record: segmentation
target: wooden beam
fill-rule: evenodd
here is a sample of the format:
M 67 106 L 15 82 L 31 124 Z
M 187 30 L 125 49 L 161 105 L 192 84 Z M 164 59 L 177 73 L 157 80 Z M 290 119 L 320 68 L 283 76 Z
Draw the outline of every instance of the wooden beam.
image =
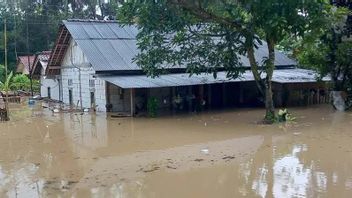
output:
M 135 113 L 134 108 L 135 107 L 134 100 L 134 89 L 132 89 L 134 88 L 130 89 L 130 104 L 131 102 L 130 106 L 131 104 L 130 111 L 132 117 L 133 117 Z

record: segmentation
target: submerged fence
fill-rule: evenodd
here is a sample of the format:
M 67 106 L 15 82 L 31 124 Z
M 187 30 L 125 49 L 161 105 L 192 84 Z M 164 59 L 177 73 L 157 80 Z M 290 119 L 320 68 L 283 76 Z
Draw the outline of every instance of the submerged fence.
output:
M 0 108 L 0 121 L 8 121 L 7 110 L 5 109 Z
M 8 102 L 11 103 L 18 103 L 18 104 L 22 102 L 22 97 L 20 96 L 11 96 L 9 97 L 8 98 Z M 4 101 L 6 101 L 6 98 L 4 98 Z

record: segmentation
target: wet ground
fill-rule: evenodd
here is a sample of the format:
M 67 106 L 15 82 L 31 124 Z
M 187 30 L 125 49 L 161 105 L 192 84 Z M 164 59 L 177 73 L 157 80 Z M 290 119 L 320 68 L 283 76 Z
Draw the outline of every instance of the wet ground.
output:
M 104 114 L 55 114 L 39 107 L 31 108 L 20 106 L 12 106 L 12 120 L 7 123 L 0 123 L 0 197 L 172 197 L 323 197 L 351 197 L 352 190 L 352 113 L 337 113 L 328 106 L 316 106 L 308 108 L 290 109 L 297 118 L 296 123 L 278 124 L 270 126 L 256 124 L 263 116 L 263 110 L 236 110 L 150 119 L 146 118 L 109 118 Z

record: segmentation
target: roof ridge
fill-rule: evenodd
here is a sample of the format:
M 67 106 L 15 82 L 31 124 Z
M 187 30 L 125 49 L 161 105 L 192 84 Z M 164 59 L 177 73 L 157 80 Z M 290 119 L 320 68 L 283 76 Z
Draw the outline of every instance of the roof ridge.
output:
M 122 25 L 122 22 L 115 20 L 106 20 L 90 19 L 68 19 L 66 20 L 62 20 L 65 22 L 90 22 L 94 23 L 92 22 L 97 23 L 121 23 Z

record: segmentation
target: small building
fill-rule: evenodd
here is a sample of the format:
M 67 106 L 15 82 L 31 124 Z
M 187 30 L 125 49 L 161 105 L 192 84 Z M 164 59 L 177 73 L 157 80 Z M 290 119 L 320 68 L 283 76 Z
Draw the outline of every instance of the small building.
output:
M 34 61 L 33 64 L 32 75 L 33 79 L 41 80 L 40 81 L 40 94 L 42 98 L 46 98 L 58 101 L 60 101 L 60 88 L 61 84 L 59 80 L 59 79 L 54 76 L 47 76 L 45 73 L 51 53 L 51 51 L 44 51 L 35 55 Z
M 31 68 L 33 64 L 35 57 L 34 55 L 29 55 L 27 56 L 19 56 L 17 60 L 16 73 L 24 74 L 29 75 L 32 68 Z
M 131 115 L 139 114 L 147 111 L 148 103 L 152 99 L 156 100 L 160 111 L 174 112 L 179 111 L 198 111 L 203 109 L 250 106 L 263 106 L 263 100 L 258 91 L 252 74 L 249 68 L 249 60 L 245 57 L 240 58 L 243 64 L 248 70 L 238 79 L 229 79 L 224 71 L 219 71 L 216 78 L 206 73 L 191 76 L 186 73 L 186 68 L 182 66 L 166 69 L 169 73 L 156 78 L 148 78 L 132 60 L 139 53 L 136 36 L 139 30 L 134 26 L 121 26 L 117 21 L 102 21 L 70 20 L 64 22 L 60 27 L 58 37 L 46 70 L 46 76 L 52 76 L 60 81 L 61 85 L 62 101 L 67 104 L 85 108 L 94 108 L 99 111 L 106 111 L 127 113 Z M 316 74 L 311 71 L 297 68 L 297 63 L 277 50 L 275 62 L 276 67 L 273 78 L 275 106 L 303 105 L 319 103 L 327 100 L 327 89 L 325 83 L 316 81 Z M 259 61 L 267 55 L 267 48 L 264 44 L 254 52 Z

